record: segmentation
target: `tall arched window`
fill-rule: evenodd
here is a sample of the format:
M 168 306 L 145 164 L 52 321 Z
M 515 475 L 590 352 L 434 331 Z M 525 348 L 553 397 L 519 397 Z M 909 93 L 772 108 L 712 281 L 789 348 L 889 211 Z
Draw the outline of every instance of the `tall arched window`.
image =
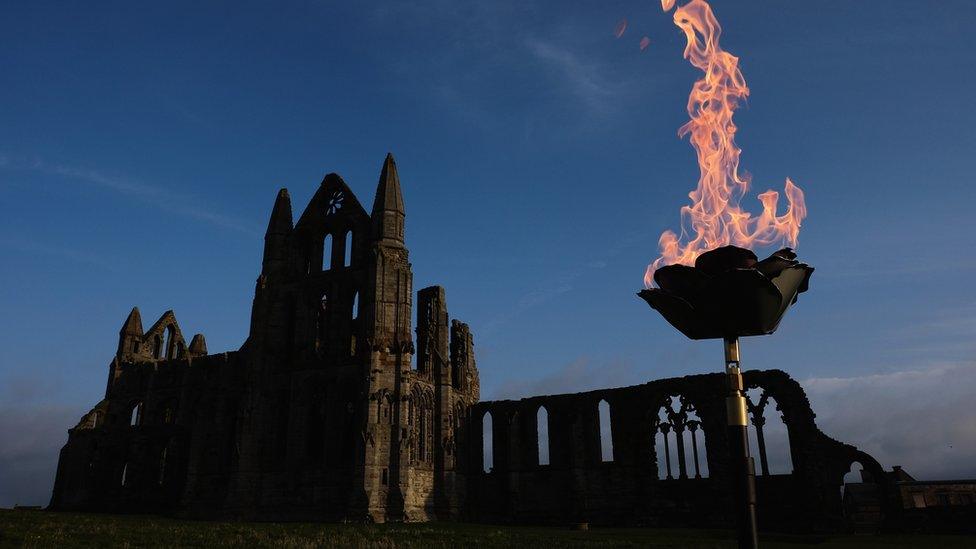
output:
M 841 487 L 840 488 L 840 494 L 843 502 L 846 491 L 846 486 L 850 484 L 863 483 L 863 465 L 859 462 L 855 461 L 851 465 L 849 470 L 843 478 Z
M 605 400 L 601 400 L 598 405 L 600 434 L 601 444 L 601 457 L 603 462 L 610 462 L 614 460 L 613 452 L 612 431 L 610 413 L 610 404 Z
M 746 391 L 747 403 L 749 418 L 749 436 L 750 452 L 757 463 L 757 474 L 765 475 L 776 474 L 791 474 L 793 470 L 792 458 L 787 427 L 781 413 L 778 412 L 778 403 L 762 388 L 753 388 Z
M 673 479 L 672 464 L 677 462 L 674 456 L 674 446 L 672 433 L 672 427 L 668 419 L 664 408 L 661 408 L 658 415 L 655 419 L 654 428 L 655 452 L 657 461 L 658 473 L 658 479 Z
M 165 332 L 165 339 L 163 344 L 162 351 L 167 359 L 174 358 L 172 357 L 173 349 L 173 344 L 175 337 L 175 327 L 171 324 L 166 327 Z
M 659 410 L 655 422 L 655 447 L 658 469 L 658 478 L 665 479 L 694 477 L 694 478 L 708 477 L 707 452 L 706 454 L 704 431 L 701 426 L 701 421 L 693 405 L 682 396 L 669 396 Z
M 483 471 L 487 473 L 492 471 L 493 467 L 493 434 L 492 417 L 490 412 L 486 412 L 483 418 L 483 442 Z
M 418 396 L 415 392 L 408 399 L 408 407 L 407 420 L 409 432 L 410 432 L 412 436 L 416 429 L 416 424 L 418 420 L 419 407 Z M 417 444 L 409 444 L 410 462 L 416 461 L 417 457 Z
M 344 266 L 351 266 L 352 260 L 353 245 L 352 244 L 353 239 L 353 235 L 352 231 L 348 231 L 345 235 L 344 242 Z
M 351 317 L 354 321 L 359 318 L 359 293 L 358 291 L 354 293 L 352 302 Z
M 157 359 L 162 358 L 163 354 L 163 343 L 162 339 L 158 333 L 153 336 L 153 345 L 152 352 L 153 358 Z
M 330 270 L 332 266 L 333 242 L 331 234 L 326 234 L 323 241 L 322 264 L 322 270 L 325 271 Z
M 122 469 L 120 483 L 123 487 L 127 486 L 129 481 L 128 474 L 128 465 L 129 464 L 125 463 Z
M 690 410 L 686 427 L 690 433 L 688 439 L 684 441 L 685 447 L 685 455 L 692 456 L 694 467 L 694 472 L 695 478 L 709 477 L 704 431 L 701 427 L 701 421 L 694 410 Z
M 540 406 L 537 412 L 537 431 L 538 465 L 548 465 L 550 462 L 550 452 L 549 423 L 548 412 L 545 406 Z
M 130 426 L 139 426 L 142 422 L 143 402 L 137 402 L 132 406 L 130 414 Z

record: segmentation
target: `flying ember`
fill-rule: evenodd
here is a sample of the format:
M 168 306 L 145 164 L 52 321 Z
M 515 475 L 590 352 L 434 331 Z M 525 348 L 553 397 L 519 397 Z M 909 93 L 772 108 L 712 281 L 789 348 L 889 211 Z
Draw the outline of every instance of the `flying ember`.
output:
M 733 121 L 733 115 L 740 102 L 748 97 L 749 91 L 735 56 L 721 49 L 719 42 L 721 28 L 709 4 L 704 0 L 692 0 L 674 10 L 674 22 L 687 36 L 683 57 L 705 74 L 693 85 L 687 105 L 690 120 L 678 130 L 679 137 L 688 136 L 697 154 L 700 174 L 697 188 L 689 194 L 692 203 L 681 208 L 681 233 L 667 230 L 659 238 L 660 257 L 647 267 L 644 278 L 645 287 L 652 288 L 654 272 L 660 267 L 671 264 L 693 265 L 697 257 L 704 252 L 722 246 L 733 245 L 745 248 L 778 245 L 796 246 L 801 223 L 807 214 L 802 190 L 787 177 L 785 185 L 787 207 L 784 215 L 777 215 L 779 192 L 770 190 L 756 196 L 762 205 L 762 211 L 757 217 L 740 207 L 739 202 L 748 190 L 750 181 L 748 175 L 739 173 L 739 158 L 741 150 L 735 143 L 734 138 L 737 128 Z M 675 0 L 660 0 L 666 12 L 675 6 Z
M 618 38 L 622 37 L 625 32 L 627 28 L 627 24 L 628 24 L 626 19 L 621 19 L 618 23 L 615 29 L 614 33 L 617 39 Z

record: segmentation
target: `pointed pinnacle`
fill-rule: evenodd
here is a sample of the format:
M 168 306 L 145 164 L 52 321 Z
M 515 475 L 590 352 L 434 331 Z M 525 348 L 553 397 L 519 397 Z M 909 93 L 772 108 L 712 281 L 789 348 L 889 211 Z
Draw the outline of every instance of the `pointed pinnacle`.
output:
M 400 184 L 394 157 L 392 153 L 388 153 L 384 161 L 373 205 L 372 213 L 375 215 L 380 212 L 387 211 L 397 212 L 402 214 L 405 213 Z
M 290 232 L 293 227 L 292 211 L 289 193 L 286 188 L 282 188 L 278 192 L 269 222 L 266 234 L 284 234 Z
M 120 333 L 134 335 L 143 335 L 143 329 L 140 311 L 139 311 L 138 307 L 133 307 L 122 327 Z

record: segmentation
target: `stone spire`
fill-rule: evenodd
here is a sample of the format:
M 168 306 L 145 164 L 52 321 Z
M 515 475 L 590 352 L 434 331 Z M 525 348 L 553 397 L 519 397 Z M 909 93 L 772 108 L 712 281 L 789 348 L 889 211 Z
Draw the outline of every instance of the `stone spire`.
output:
M 142 338 L 144 334 L 140 311 L 137 307 L 133 307 L 126 320 L 120 330 L 117 356 L 120 359 L 128 359 L 140 353 L 141 348 Z
M 127 336 L 141 336 L 144 334 L 140 312 L 138 307 L 133 307 L 120 331 L 120 335 Z
M 293 227 L 292 210 L 289 194 L 287 188 L 282 188 L 278 192 L 266 233 L 266 239 L 268 235 L 277 234 L 287 234 L 291 232 Z
M 374 238 L 381 243 L 402 246 L 404 241 L 404 226 L 405 212 L 403 203 L 402 194 L 395 161 L 390 152 L 385 159 L 381 173 L 371 214 L 374 230 Z
M 282 188 L 278 192 L 269 222 L 265 238 L 265 243 L 262 272 L 266 274 L 272 274 L 283 270 L 287 260 L 288 239 L 293 229 L 292 211 L 289 193 L 286 188 Z
M 207 347 L 204 335 L 199 333 L 194 335 L 188 348 L 188 351 L 191 356 L 202 356 L 207 355 Z

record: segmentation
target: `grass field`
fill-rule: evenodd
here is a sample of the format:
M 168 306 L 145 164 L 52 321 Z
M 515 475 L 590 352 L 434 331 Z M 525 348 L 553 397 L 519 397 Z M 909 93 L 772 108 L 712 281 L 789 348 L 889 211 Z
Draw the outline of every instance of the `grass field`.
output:
M 442 523 L 412 524 L 333 524 L 287 523 L 201 522 L 170 519 L 156 516 L 84 514 L 18 510 L 0 510 L 0 547 L 350 547 L 373 548 L 511 547 L 645 547 L 720 548 L 733 547 L 729 532 L 712 530 L 670 529 L 593 529 L 589 531 L 574 531 L 569 529 Z M 976 537 L 950 536 L 882 536 L 817 539 L 773 535 L 762 537 L 763 548 L 789 547 L 796 549 L 807 547 L 837 548 L 848 547 L 906 548 L 935 547 L 943 549 L 976 547 Z

